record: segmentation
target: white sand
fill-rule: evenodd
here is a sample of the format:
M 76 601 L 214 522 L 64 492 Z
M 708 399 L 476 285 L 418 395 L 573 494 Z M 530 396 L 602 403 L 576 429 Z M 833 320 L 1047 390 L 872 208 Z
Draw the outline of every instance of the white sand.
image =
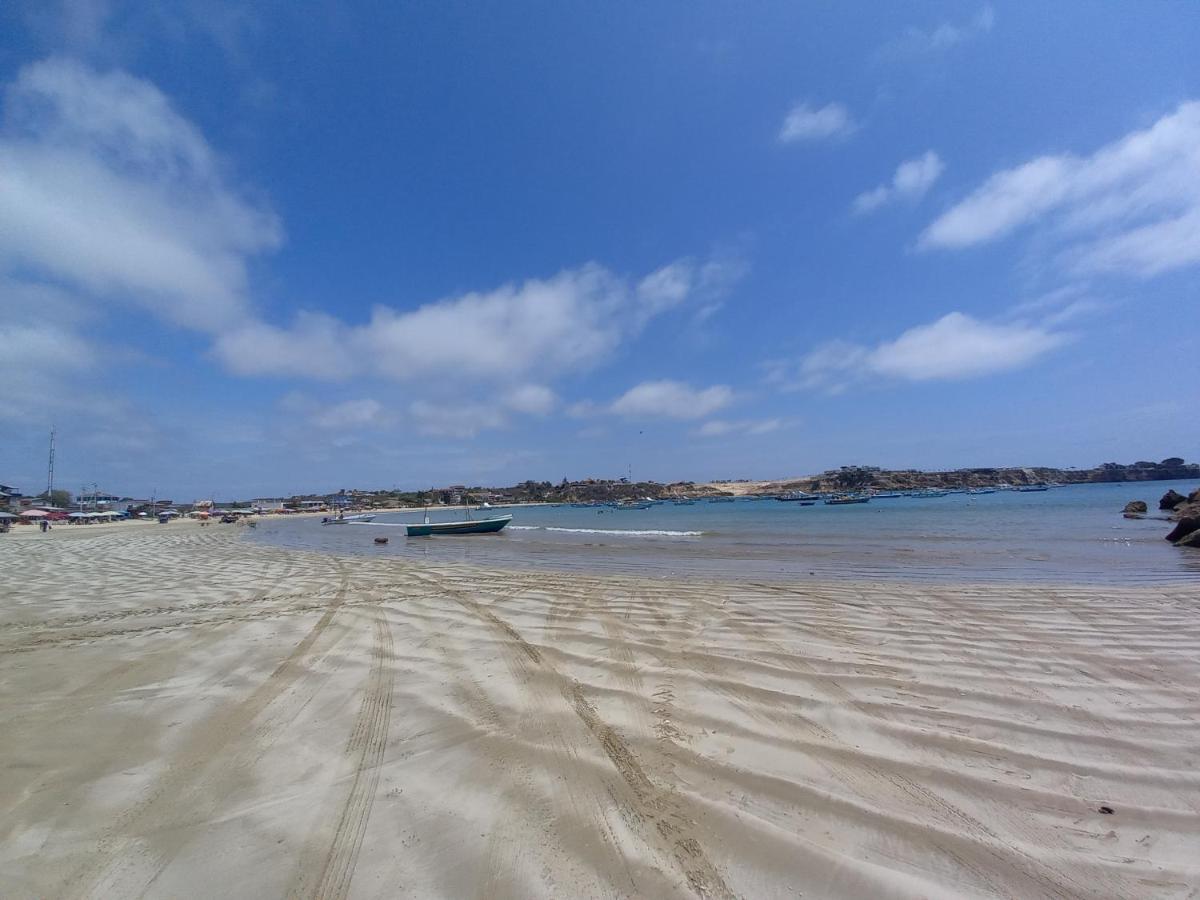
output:
M 387 559 L 343 560 L 246 544 L 235 526 L 136 525 L 0 537 L 0 897 L 794 897 L 1196 897 L 1200 882 L 1200 589 L 962 587 L 835 583 L 801 588 L 418 567 Z

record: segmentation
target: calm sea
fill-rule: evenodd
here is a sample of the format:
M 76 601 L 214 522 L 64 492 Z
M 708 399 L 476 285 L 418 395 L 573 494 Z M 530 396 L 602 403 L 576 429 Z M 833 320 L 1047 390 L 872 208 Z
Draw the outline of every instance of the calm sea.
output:
M 344 554 L 386 554 L 441 563 L 456 562 L 513 569 L 532 567 L 669 576 L 696 574 L 717 577 L 787 579 L 844 577 L 928 580 L 1135 583 L 1200 578 L 1200 551 L 1172 547 L 1162 537 L 1172 526 L 1163 520 L 1125 520 L 1120 513 L 1127 500 L 1145 499 L 1155 516 L 1158 498 L 1170 488 L 1186 494 L 1198 486 L 1187 481 L 1068 486 L 1038 493 L 952 494 L 939 498 L 876 499 L 857 506 L 807 506 L 770 500 L 739 500 L 733 503 L 698 502 L 690 506 L 658 505 L 644 510 L 582 509 L 567 507 L 518 507 L 496 511 L 514 514 L 513 523 L 500 534 L 408 539 L 397 523 L 420 520 L 420 513 L 386 513 L 369 525 L 322 527 L 315 518 L 264 520 L 247 538 L 276 545 Z M 439 511 L 430 516 L 434 521 L 461 519 L 462 512 Z M 377 535 L 391 538 L 385 547 L 373 544 Z

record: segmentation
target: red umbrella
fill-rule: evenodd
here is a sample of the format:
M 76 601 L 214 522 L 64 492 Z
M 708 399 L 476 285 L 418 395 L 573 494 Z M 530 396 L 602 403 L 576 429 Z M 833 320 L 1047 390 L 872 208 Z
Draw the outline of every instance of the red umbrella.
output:
M 29 510 L 21 513 L 20 516 L 27 518 L 35 518 L 46 517 L 48 513 L 41 510 Z

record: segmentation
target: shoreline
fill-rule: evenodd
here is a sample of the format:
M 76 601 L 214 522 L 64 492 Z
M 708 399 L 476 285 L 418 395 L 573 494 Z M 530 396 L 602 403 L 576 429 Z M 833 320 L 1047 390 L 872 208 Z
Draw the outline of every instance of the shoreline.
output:
M 21 573 L 0 613 L 0 828 L 0 893 L 15 897 L 101 892 L 116 896 L 659 896 L 663 897 L 1060 895 L 1183 896 L 1200 876 L 1191 848 L 1200 834 L 1200 781 L 1193 764 L 1200 726 L 1200 588 L 817 582 L 793 585 L 499 569 L 284 549 L 244 540 L 245 529 L 161 527 L 85 526 L 70 540 L 0 541 L 0 565 Z

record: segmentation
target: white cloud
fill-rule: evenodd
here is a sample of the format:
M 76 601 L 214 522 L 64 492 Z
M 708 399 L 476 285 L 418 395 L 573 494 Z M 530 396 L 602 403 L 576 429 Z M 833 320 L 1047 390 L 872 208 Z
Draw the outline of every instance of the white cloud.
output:
M 1042 239 L 1056 250 L 1060 263 L 1076 274 L 1106 272 L 1145 277 L 1200 262 L 1200 102 L 1188 102 L 1143 130 L 1133 132 L 1087 156 L 1064 154 L 1038 157 L 1018 166 L 995 173 L 967 197 L 937 218 L 920 236 L 921 248 L 961 248 L 1001 239 L 1020 229 L 1042 224 Z
M 701 390 L 684 383 L 670 380 L 644 382 L 632 388 L 612 403 L 609 408 L 610 412 L 630 418 L 653 418 L 696 419 L 705 417 L 729 405 L 733 399 L 733 391 L 726 385 L 715 385 Z
M 281 230 L 275 217 L 230 186 L 217 159 L 197 129 L 177 113 L 155 86 L 122 72 L 99 73 L 71 60 L 50 59 L 24 67 L 5 93 L 5 125 L 0 141 L 0 265 L 67 285 L 99 300 L 130 300 L 172 323 L 211 332 L 228 327 L 246 316 L 246 264 L 249 257 L 280 245 Z
M 716 419 L 705 422 L 694 432 L 700 437 L 720 437 L 735 434 L 742 434 L 752 436 L 764 435 L 779 430 L 784 424 L 782 419 L 776 418 L 759 420 L 724 420 Z
M 543 385 L 531 384 L 525 384 L 509 390 L 503 397 L 504 405 L 512 411 L 529 415 L 544 416 L 552 412 L 557 404 L 557 398 L 553 391 Z
M 502 411 L 492 404 L 450 403 L 435 403 L 419 399 L 410 405 L 409 412 L 420 434 L 431 436 L 455 438 L 471 438 L 483 430 L 504 427 L 508 422 Z
M 856 197 L 853 204 L 854 211 L 861 214 L 871 212 L 895 200 L 919 200 L 939 178 L 944 169 L 944 165 L 936 152 L 930 150 L 920 156 L 901 163 L 894 174 L 890 184 L 881 185 Z
M 925 29 L 914 26 L 907 28 L 903 35 L 886 46 L 883 51 L 883 56 L 902 57 L 944 51 L 987 33 L 991 31 L 995 24 L 995 12 L 991 6 L 987 5 L 973 18 L 965 23 L 942 22 L 931 28 Z
M 856 130 L 857 126 L 845 106 L 835 101 L 817 109 L 804 101 L 795 105 L 786 115 L 778 136 L 780 142 L 787 143 L 825 140 L 847 136 Z
M 359 428 L 378 423 L 383 412 L 383 405 L 371 397 L 341 402 L 317 411 L 312 415 L 312 422 L 319 427 L 328 429 Z
M 785 389 L 820 389 L 836 393 L 855 383 L 874 378 L 882 378 L 916 382 L 969 379 L 1021 368 L 1067 342 L 1068 336 L 1047 327 L 1023 322 L 1001 323 L 981 321 L 959 312 L 952 312 L 932 323 L 911 328 L 893 340 L 869 347 L 842 341 L 829 342 L 818 347 L 801 359 L 798 365 L 774 364 L 770 369 L 767 381 Z
M 606 358 L 625 340 L 637 336 L 651 319 L 695 297 L 709 296 L 707 267 L 684 260 L 668 265 L 634 284 L 593 263 L 554 276 L 448 298 L 410 310 L 376 307 L 368 324 L 353 326 L 319 313 L 301 313 L 289 328 L 254 321 L 221 336 L 215 344 L 215 356 L 237 374 L 287 375 L 334 379 L 370 374 L 407 382 L 427 378 L 463 383 L 487 378 L 519 383 L 532 376 L 543 378 L 590 369 Z

